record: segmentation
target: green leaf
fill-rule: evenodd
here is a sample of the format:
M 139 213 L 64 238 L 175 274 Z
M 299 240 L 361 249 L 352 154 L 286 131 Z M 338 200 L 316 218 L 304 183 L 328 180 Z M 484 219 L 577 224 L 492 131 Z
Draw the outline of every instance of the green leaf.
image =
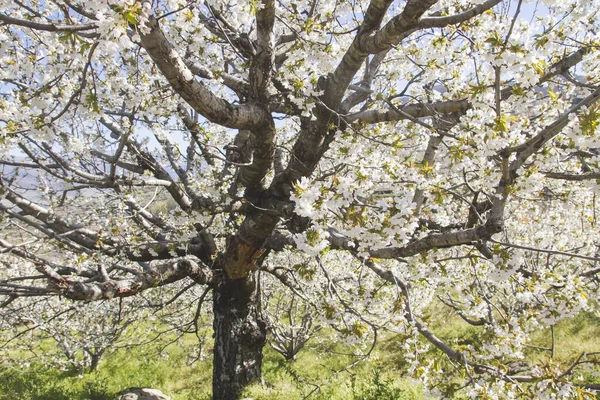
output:
M 594 136 L 595 133 L 600 121 L 600 114 L 598 106 L 592 106 L 580 115 L 580 119 L 579 122 L 581 130 L 584 136 L 588 136 L 589 137 Z
M 539 61 L 530 65 L 538 75 L 542 76 L 545 72 L 545 68 L 547 64 L 542 60 Z
M 89 92 L 86 96 L 85 100 L 87 105 L 91 106 L 92 110 L 97 113 L 100 111 L 100 108 L 96 94 L 92 92 Z
M 493 45 L 498 47 L 503 46 L 503 42 L 504 43 L 502 39 L 499 35 L 498 32 L 493 32 L 491 37 L 486 38 L 485 42 Z
M 497 132 L 504 132 L 504 133 L 508 132 L 508 126 L 506 120 L 503 116 L 500 116 L 496 118 L 494 128 Z
M 127 22 L 134 25 L 138 23 L 139 21 L 136 15 L 130 11 L 128 10 L 123 13 L 123 17 L 125 18 Z

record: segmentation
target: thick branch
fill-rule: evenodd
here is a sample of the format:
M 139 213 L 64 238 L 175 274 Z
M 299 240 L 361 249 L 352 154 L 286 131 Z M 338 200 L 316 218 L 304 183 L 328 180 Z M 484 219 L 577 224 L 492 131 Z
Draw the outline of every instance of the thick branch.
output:
M 562 131 L 566 127 L 569 122 L 569 116 L 582 108 L 582 107 L 591 105 L 600 99 L 600 87 L 594 91 L 594 92 L 562 114 L 552 123 L 546 127 L 539 133 L 524 143 L 520 145 L 505 149 L 501 152 L 505 155 L 513 153 L 517 153 L 515 160 L 511 162 L 510 169 L 511 173 L 515 173 L 525 162 L 529 157 L 540 149 L 550 140 Z
M 212 93 L 207 87 L 195 80 L 193 74 L 160 29 L 158 22 L 154 17 L 150 17 L 147 24 L 150 32 L 141 34 L 141 44 L 150 56 L 172 87 L 192 108 L 211 121 L 224 126 L 234 128 L 251 128 L 259 125 L 268 118 L 268 113 L 262 108 L 254 104 L 234 105 Z
M 600 173 L 597 172 L 593 173 L 577 174 L 559 173 L 555 173 L 549 172 L 545 174 L 547 178 L 556 179 L 571 181 L 576 181 L 595 180 L 600 179 Z
M 274 51 L 275 39 L 273 30 L 275 18 L 275 0 L 261 0 L 261 7 L 256 16 L 257 24 L 257 30 L 256 53 L 253 58 L 250 70 L 249 78 L 251 90 L 250 94 L 252 98 L 265 104 L 268 100 L 268 86 L 271 80 L 274 58 Z
M 400 113 L 394 110 L 368 110 L 349 115 L 346 119 L 349 122 L 361 121 L 367 123 L 376 123 L 408 119 L 408 116 L 416 118 L 428 117 L 438 114 L 446 114 L 455 112 L 464 113 L 472 106 L 468 100 L 451 100 L 431 103 L 410 104 L 398 109 L 404 113 Z
M 183 259 L 178 261 L 151 267 L 138 276 L 133 279 L 125 280 L 111 280 L 104 282 L 93 282 L 89 283 L 61 281 L 57 282 L 59 293 L 70 299 L 90 301 L 108 299 L 115 297 L 129 297 L 147 289 L 166 285 L 180 280 L 189 277 L 199 284 L 212 284 L 213 277 L 212 272 L 209 268 L 200 265 L 194 261 L 189 259 Z
M 395 259 L 409 257 L 433 249 L 469 244 L 473 243 L 480 240 L 491 238 L 494 234 L 502 231 L 502 225 L 489 223 L 484 225 L 474 228 L 437 234 L 432 234 L 401 247 L 389 247 L 378 249 L 372 249 L 366 250 L 370 257 L 384 259 Z M 329 239 L 333 248 L 344 249 L 354 251 L 358 248 L 357 244 L 349 241 L 345 236 L 333 229 L 329 230 L 330 235 Z
M 10 202 L 21 209 L 24 214 L 32 217 L 44 223 L 50 230 L 65 237 L 82 246 L 89 249 L 98 249 L 97 243 L 101 239 L 97 232 L 90 230 L 79 224 L 69 224 L 60 217 L 45 208 L 22 197 L 7 187 L 3 187 L 6 191 L 5 198 Z M 107 238 L 106 240 L 111 241 Z
M 250 91 L 250 87 L 248 83 L 244 80 L 227 73 L 221 73 L 218 78 L 222 79 L 224 85 L 228 87 L 239 95 L 244 96 Z M 185 63 L 192 73 L 202 78 L 207 79 L 215 79 L 214 74 L 207 68 L 197 63 L 186 60 L 185 59 Z
M 48 278 L 48 286 L 45 293 L 43 288 L 31 287 L 31 295 L 46 295 L 50 293 L 58 294 L 72 300 L 89 301 L 105 300 L 115 298 L 132 296 L 150 288 L 163 286 L 189 277 L 199 284 L 211 285 L 213 281 L 213 274 L 210 269 L 190 259 L 181 259 L 176 261 L 149 267 L 144 271 L 130 279 L 110 279 L 103 281 L 88 281 L 84 282 L 71 280 L 70 278 L 61 276 L 49 266 L 44 264 L 37 264 L 38 269 Z M 0 288 L 4 287 L 3 292 L 10 292 L 10 286 L 0 281 Z M 23 295 L 27 293 L 27 288 L 21 285 L 18 295 Z
M 53 32 L 74 32 L 91 30 L 99 28 L 95 23 L 75 25 L 51 24 L 46 24 L 14 18 L 4 14 L 0 14 L 0 21 L 6 24 L 11 25 L 15 25 L 37 30 Z
M 487 0 L 487 1 L 461 13 L 449 16 L 441 17 L 429 17 L 421 19 L 418 25 L 419 29 L 435 28 L 439 28 L 451 25 L 459 24 L 467 21 L 485 12 L 504 0 Z
M 418 21 L 427 10 L 437 3 L 437 0 L 413 0 L 408 1 L 402 13 L 391 19 L 383 28 L 373 35 L 367 36 L 360 38 L 358 45 L 359 51 L 371 54 L 376 54 L 387 50 L 392 46 L 399 43 L 403 39 L 415 31 L 418 27 Z
M 275 39 L 273 31 L 275 18 L 275 0 L 263 0 L 261 9 L 257 13 L 257 32 L 256 51 L 252 59 L 249 75 L 250 89 L 250 97 L 254 102 L 267 105 L 269 101 L 269 86 L 271 82 L 274 59 L 274 49 Z M 264 122 L 250 129 L 250 137 L 244 150 L 251 154 L 251 163 L 240 168 L 238 176 L 238 182 L 247 187 L 253 187 L 259 184 L 271 167 L 275 146 L 275 125 L 269 113 L 265 107 L 265 115 Z
M 359 121 L 367 123 L 374 123 L 395 121 L 409 119 L 409 117 L 414 117 L 418 118 L 431 116 L 437 114 L 443 114 L 455 112 L 463 114 L 473 106 L 468 99 L 462 100 L 455 100 L 430 103 L 410 104 L 399 109 L 404 113 L 399 113 L 395 110 L 391 109 L 387 110 L 368 110 L 355 113 L 347 116 L 346 119 L 349 123 Z M 538 84 L 546 82 L 558 75 L 566 73 L 571 68 L 581 62 L 586 54 L 590 52 L 590 47 L 584 47 L 557 62 L 548 68 L 548 72 L 541 77 Z M 509 86 L 501 91 L 501 100 L 506 100 L 513 95 L 513 87 Z
M 347 88 L 366 58 L 368 54 L 378 53 L 383 50 L 370 52 L 365 47 L 364 42 L 368 42 L 371 35 L 380 25 L 391 3 L 391 0 L 372 0 L 366 12 L 363 23 L 356 37 L 327 83 L 326 92 L 324 98 L 325 103 L 332 109 L 337 109 Z M 399 20 L 402 29 L 407 28 L 415 24 L 418 18 L 429 8 L 438 1 L 434 0 L 418 1 L 414 0 L 408 2 L 400 15 L 393 20 Z

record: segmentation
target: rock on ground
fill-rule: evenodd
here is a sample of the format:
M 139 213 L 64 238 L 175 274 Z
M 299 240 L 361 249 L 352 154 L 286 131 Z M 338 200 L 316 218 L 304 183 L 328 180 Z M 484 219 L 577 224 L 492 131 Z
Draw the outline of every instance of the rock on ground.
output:
M 128 388 L 118 393 L 116 400 L 171 400 L 168 396 L 164 395 L 161 391 L 155 389 L 147 388 Z

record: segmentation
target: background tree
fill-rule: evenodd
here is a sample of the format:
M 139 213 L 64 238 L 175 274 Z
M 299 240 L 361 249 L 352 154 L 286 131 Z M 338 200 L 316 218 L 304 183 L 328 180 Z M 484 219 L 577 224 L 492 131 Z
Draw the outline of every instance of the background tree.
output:
M 124 334 L 128 326 L 141 316 L 107 303 L 66 303 L 54 297 L 35 301 L 22 301 L 5 311 L 2 316 L 2 359 L 11 361 L 13 365 L 28 366 L 33 361 L 41 361 L 46 364 L 62 370 L 79 371 L 96 371 L 102 358 L 107 352 L 114 351 L 123 341 Z
M 37 361 L 61 370 L 81 373 L 97 370 L 103 357 L 119 349 L 154 344 L 151 351 L 147 350 L 149 357 L 160 357 L 165 347 L 180 340 L 185 333 L 194 334 L 198 340 L 198 346 L 188 357 L 190 363 L 204 356 L 207 327 L 205 321 L 207 292 L 193 287 L 175 284 L 139 296 L 98 302 L 75 302 L 56 296 L 49 297 L 19 298 L 4 307 L 0 316 L 1 336 L 0 358 L 13 366 L 26 367 Z M 21 263 L 19 269 L 22 274 L 28 269 L 33 280 L 38 274 L 33 264 L 12 258 L 12 263 Z
M 598 159 L 598 1 L 450 0 L 325 2 L 264 0 L 247 2 L 105 1 L 3 2 L 0 11 L 0 118 L 2 148 L 1 210 L 5 225 L 0 242 L 1 251 L 34 264 L 39 274 L 26 276 L 20 266 L 8 261 L 1 286 L 7 308 L 19 297 L 56 295 L 73 300 L 90 301 L 126 297 L 185 279 L 212 290 L 215 343 L 213 389 L 215 399 L 233 399 L 248 382 L 259 378 L 267 325 L 260 311 L 258 272 L 274 276 L 286 290 L 305 293 L 346 340 L 374 339 L 381 327 L 401 333 L 413 374 L 429 385 L 443 366 L 422 358 L 429 345 L 442 351 L 472 394 L 555 391 L 565 395 L 594 386 L 574 383 L 568 377 L 588 358 L 578 358 L 570 369 L 531 367 L 526 374 L 517 374 L 505 365 L 520 355 L 531 331 L 583 310 L 597 310 L 597 233 L 595 199 Z M 442 342 L 428 327 L 428 306 L 437 297 L 478 328 L 481 342 L 465 346 Z M 294 268 L 274 263 L 286 255 L 307 258 Z M 151 207 L 168 197 L 176 208 Z

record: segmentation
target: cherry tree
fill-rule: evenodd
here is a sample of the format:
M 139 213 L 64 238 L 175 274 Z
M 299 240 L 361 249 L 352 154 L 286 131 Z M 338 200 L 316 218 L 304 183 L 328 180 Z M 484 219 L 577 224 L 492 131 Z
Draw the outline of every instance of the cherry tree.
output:
M 139 296 L 96 302 L 75 302 L 57 296 L 23 297 L 16 299 L 2 309 L 0 316 L 0 359 L 11 364 L 27 367 L 34 361 L 59 369 L 74 372 L 97 371 L 103 357 L 119 349 L 130 348 L 143 345 L 147 349 L 145 357 L 159 357 L 165 348 L 174 342 L 179 342 L 184 334 L 195 334 L 199 344 L 188 356 L 190 363 L 202 357 L 205 349 L 206 329 L 202 311 L 207 306 L 205 290 L 196 290 L 180 285 L 171 285 Z M 20 267 L 20 273 L 26 272 L 27 267 L 32 280 L 39 274 L 32 263 Z M 12 259 L 13 265 L 21 261 Z
M 81 372 L 97 370 L 102 357 L 124 343 L 126 330 L 133 322 L 142 318 L 138 312 L 133 313 L 126 307 L 115 307 L 111 304 L 104 302 L 85 303 L 81 302 L 74 303 L 54 297 L 46 297 L 31 301 L 23 299 L 14 303 L 2 313 L 0 323 L 2 327 L 2 359 L 8 361 L 12 364 L 27 367 L 32 362 L 40 361 L 55 368 Z
M 213 395 L 217 399 L 234 399 L 247 384 L 259 378 L 268 325 L 260 301 L 261 289 L 287 291 L 320 310 L 315 314 L 359 347 L 383 328 L 400 334 L 410 373 L 430 387 L 445 387 L 446 394 L 458 387 L 478 396 L 547 395 L 569 396 L 599 387 L 574 380 L 595 354 L 577 356 L 569 366 L 530 365 L 524 373 L 510 367 L 531 341 L 531 334 L 583 310 L 597 312 L 598 274 L 596 199 L 600 142 L 597 135 L 600 64 L 598 1 L 455 0 L 287 1 L 31 1 L 0 2 L 0 81 L 1 200 L 2 306 L 9 307 L 22 297 L 56 296 L 77 301 L 101 301 L 149 293 L 165 284 L 212 294 L 214 345 Z M 443 341 L 429 326 L 431 302 L 441 302 L 477 330 L 480 341 L 468 345 Z M 433 347 L 450 361 L 442 364 L 427 357 Z

